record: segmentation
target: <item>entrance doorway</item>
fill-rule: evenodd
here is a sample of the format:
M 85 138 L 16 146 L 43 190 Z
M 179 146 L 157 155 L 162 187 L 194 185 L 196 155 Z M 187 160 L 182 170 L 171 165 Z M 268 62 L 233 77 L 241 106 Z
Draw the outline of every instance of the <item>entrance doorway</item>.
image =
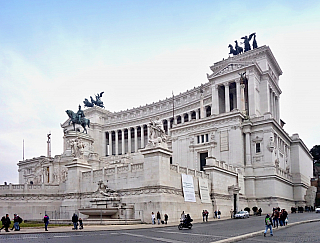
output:
M 208 152 L 204 152 L 206 153 L 200 153 L 200 171 L 201 171 L 205 170 L 203 168 L 206 164 L 206 159 L 208 156 Z

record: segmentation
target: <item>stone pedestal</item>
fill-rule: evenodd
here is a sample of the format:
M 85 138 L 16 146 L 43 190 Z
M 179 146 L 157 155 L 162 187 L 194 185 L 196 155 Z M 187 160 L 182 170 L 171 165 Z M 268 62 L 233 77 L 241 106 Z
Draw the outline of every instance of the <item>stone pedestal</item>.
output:
M 89 171 L 91 170 L 91 166 L 88 164 L 86 160 L 77 158 L 74 158 L 71 162 L 66 165 L 66 167 L 68 170 L 68 178 L 66 182 L 66 192 L 69 193 L 77 193 L 81 192 L 81 185 L 80 181 L 81 177 L 81 172 Z
M 172 151 L 166 148 L 164 148 L 160 146 L 157 146 L 153 147 L 149 147 L 141 150 L 141 152 L 144 157 L 144 168 L 145 186 L 153 186 L 166 185 L 170 185 L 170 158 L 172 155 Z
M 90 153 L 94 153 L 94 149 L 93 145 L 94 143 L 94 139 L 89 135 L 81 132 L 73 131 L 67 131 L 64 136 L 63 138 L 64 140 L 64 149 L 63 154 L 67 156 L 71 156 L 72 155 L 71 152 L 70 140 L 78 139 L 82 141 L 85 146 L 83 152 L 84 156 L 87 157 L 88 157 Z

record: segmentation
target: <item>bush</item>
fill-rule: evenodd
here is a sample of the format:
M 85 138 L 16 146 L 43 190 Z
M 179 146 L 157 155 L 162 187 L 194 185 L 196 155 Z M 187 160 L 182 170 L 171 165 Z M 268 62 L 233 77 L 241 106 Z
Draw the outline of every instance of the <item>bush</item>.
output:
M 250 213 L 250 209 L 251 208 L 248 207 L 244 208 L 244 211 L 248 211 L 246 212 Z
M 258 210 L 258 209 L 255 205 L 252 209 L 255 214 Z

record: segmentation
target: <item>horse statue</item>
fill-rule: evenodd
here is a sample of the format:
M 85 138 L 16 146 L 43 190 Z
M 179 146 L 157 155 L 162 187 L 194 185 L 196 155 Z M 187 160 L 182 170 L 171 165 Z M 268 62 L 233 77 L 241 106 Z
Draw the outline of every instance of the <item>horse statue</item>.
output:
M 229 49 L 230 47 L 230 53 L 228 54 L 233 54 L 234 56 L 238 54 L 237 49 L 236 51 L 230 43 L 228 47 Z
M 93 107 L 94 105 L 94 104 L 90 102 L 86 97 L 84 101 L 83 100 L 84 106 L 85 107 Z
M 90 120 L 84 117 L 81 117 L 80 121 L 79 123 L 79 118 L 78 118 L 76 113 L 75 113 L 71 110 L 67 110 L 66 112 L 70 119 L 69 124 L 69 126 L 71 122 L 72 122 L 74 130 L 75 132 L 75 124 L 78 124 L 82 126 L 84 130 L 83 133 L 84 133 L 85 130 L 86 134 L 87 132 L 86 126 L 90 127 Z
M 239 54 L 243 53 L 243 48 L 238 45 L 238 41 L 236 40 L 235 40 L 235 49 L 237 52 L 237 54 Z

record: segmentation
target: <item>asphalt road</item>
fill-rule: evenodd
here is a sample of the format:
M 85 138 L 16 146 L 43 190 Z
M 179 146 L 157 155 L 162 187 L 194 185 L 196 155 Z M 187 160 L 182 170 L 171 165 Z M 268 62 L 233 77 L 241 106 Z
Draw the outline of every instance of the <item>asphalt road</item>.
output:
M 178 230 L 177 225 L 173 226 L 161 227 L 146 224 L 145 228 L 135 229 L 111 230 L 107 230 L 83 231 L 74 231 L 68 228 L 61 232 L 37 232 L 25 234 L 25 233 L 14 234 L 13 232 L 7 233 L 0 232 L 0 242 L 13 243 L 54 243 L 69 243 L 73 242 L 82 243 L 110 242 L 119 243 L 129 242 L 133 243 L 140 242 L 146 243 L 155 242 L 180 243 L 185 242 L 208 243 L 232 238 L 254 232 L 260 231 L 264 229 L 264 216 L 259 217 L 251 217 L 247 219 L 217 220 L 212 220 L 206 223 L 195 223 L 192 229 Z M 263 237 L 262 233 L 255 237 L 246 239 L 239 242 L 306 242 L 320 242 L 320 235 L 316 229 L 320 227 L 320 222 L 313 222 L 285 228 L 280 230 L 276 230 L 273 237 Z M 289 214 L 289 223 L 313 219 L 320 219 L 320 214 L 312 213 L 305 213 L 301 214 Z

